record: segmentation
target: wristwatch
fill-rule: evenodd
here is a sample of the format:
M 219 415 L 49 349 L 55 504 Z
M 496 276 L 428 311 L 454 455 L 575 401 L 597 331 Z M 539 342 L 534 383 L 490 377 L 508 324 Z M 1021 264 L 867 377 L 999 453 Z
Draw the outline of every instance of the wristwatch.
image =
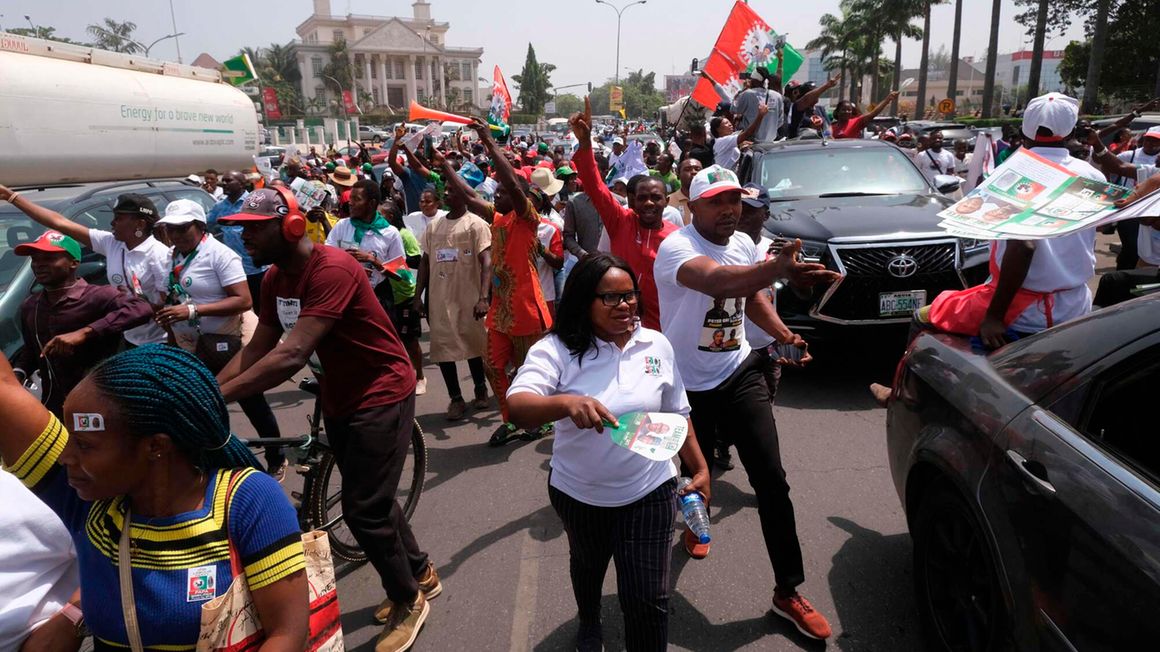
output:
M 88 636 L 89 632 L 85 622 L 82 610 L 75 605 L 67 602 L 62 608 L 59 613 L 67 619 L 73 624 L 77 638 L 84 638 Z

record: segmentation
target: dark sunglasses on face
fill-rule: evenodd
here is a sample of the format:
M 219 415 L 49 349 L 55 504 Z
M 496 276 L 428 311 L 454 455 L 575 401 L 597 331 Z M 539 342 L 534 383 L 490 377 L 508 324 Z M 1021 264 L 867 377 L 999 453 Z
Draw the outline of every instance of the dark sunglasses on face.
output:
M 638 302 L 640 295 L 640 291 L 631 291 L 624 293 L 605 293 L 597 294 L 596 298 L 600 299 L 603 305 L 607 307 L 614 307 L 619 306 L 622 301 L 629 305 L 634 305 Z

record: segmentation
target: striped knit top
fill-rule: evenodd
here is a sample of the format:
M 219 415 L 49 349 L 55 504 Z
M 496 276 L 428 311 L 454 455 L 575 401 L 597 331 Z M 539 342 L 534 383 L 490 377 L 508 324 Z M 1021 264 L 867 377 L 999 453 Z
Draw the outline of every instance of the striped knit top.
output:
M 209 479 L 201 509 L 165 518 L 146 518 L 133 513 L 130 524 L 133 587 L 143 645 L 150 651 L 194 650 L 198 636 L 201 606 L 227 590 L 232 580 L 229 552 L 230 540 L 238 551 L 250 589 L 258 590 L 305 568 L 297 517 L 278 482 L 255 469 L 208 470 Z M 90 502 L 82 501 L 68 484 L 64 468 L 56 463 L 70 435 L 54 416 L 34 443 L 9 470 L 60 516 L 73 538 L 79 562 L 83 611 L 98 650 L 121 650 L 129 647 L 122 613 L 118 567 L 118 546 L 125 515 L 125 497 Z M 226 487 L 236 475 L 227 525 L 226 521 Z

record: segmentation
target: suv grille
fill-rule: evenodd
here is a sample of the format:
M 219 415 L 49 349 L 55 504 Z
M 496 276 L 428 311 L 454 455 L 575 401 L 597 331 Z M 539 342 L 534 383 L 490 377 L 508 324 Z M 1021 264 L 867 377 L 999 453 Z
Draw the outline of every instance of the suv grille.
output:
M 880 293 L 925 290 L 927 305 L 942 291 L 950 289 L 962 289 L 964 285 L 957 269 L 957 245 L 953 242 L 939 242 L 916 245 L 885 245 L 878 247 L 858 248 L 835 246 L 835 259 L 844 267 L 846 275 L 829 299 L 817 309 L 819 317 L 843 321 L 888 321 L 910 318 L 897 316 L 882 317 L 879 313 Z M 888 271 L 889 262 L 901 255 L 909 256 L 917 266 L 912 276 L 898 278 Z

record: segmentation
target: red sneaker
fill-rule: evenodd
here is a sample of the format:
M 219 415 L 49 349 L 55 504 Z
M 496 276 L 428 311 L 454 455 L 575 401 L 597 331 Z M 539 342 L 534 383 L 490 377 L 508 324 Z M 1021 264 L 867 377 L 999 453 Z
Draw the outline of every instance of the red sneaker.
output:
M 796 592 L 785 598 L 780 598 L 775 594 L 772 601 L 772 608 L 773 612 L 793 623 L 801 633 L 811 638 L 821 640 L 829 638 L 832 633 L 831 627 L 823 616 L 814 609 L 807 599 Z
M 711 544 L 708 543 L 702 544 L 690 529 L 686 529 L 683 536 L 685 548 L 689 555 L 694 559 L 703 559 L 707 557 L 709 553 Z

